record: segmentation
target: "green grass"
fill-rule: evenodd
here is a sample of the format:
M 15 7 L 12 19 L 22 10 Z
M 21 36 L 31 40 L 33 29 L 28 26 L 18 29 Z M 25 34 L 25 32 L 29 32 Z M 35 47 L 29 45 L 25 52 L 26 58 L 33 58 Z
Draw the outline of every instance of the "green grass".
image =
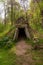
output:
M 12 28 L 10 26 L 6 27 L 6 30 L 3 31 L 2 33 L 0 32 L 0 39 L 2 37 L 0 44 L 1 48 L 0 48 L 0 65 L 17 65 L 18 63 L 16 63 L 17 62 L 17 57 L 15 53 L 11 52 L 11 50 L 14 47 L 14 49 L 16 49 L 15 46 L 17 41 L 12 41 L 12 39 L 10 39 L 9 37 L 4 37 L 6 34 Z M 40 50 L 32 50 L 32 51 L 30 51 L 32 55 L 32 58 L 35 61 L 35 65 L 43 65 L 43 50 L 40 51 Z M 33 47 L 36 44 L 33 42 L 33 40 L 26 39 L 26 43 L 31 44 Z M 37 44 L 43 44 L 43 39 L 39 39 L 39 42 Z M 43 31 L 42 30 L 39 31 L 42 35 Z M 15 52 L 16 50 L 14 51 Z M 14 29 L 14 28 L 12 27 Z M 10 41 L 8 42 L 8 41 Z M 4 47 L 3 46 L 4 46 Z M 3 47 L 3 48 L 2 48 Z M 29 54 L 29 53 L 28 54 Z M 21 64 L 22 65 L 22 64 Z
M 9 48 L 11 48 L 14 42 L 13 41 L 12 37 L 14 33 L 14 30 L 11 34 L 10 32 L 10 35 L 7 35 L 9 34 L 7 33 L 13 29 L 15 29 L 14 26 L 8 26 L 10 25 L 6 26 L 5 30 L 2 32 L 0 32 L 0 46 L 1 48 L 5 46 Z
M 7 32 L 8 34 L 8 32 L 11 28 L 12 27 L 8 25 L 5 27 L 4 25 L 4 30 L 1 28 L 3 31 L 4 32 L 0 32 L 0 38 L 3 37 Z
M 10 53 L 10 50 L 8 50 L 0 49 L 0 65 L 13 65 L 14 64 L 15 65 L 16 55 L 12 53 Z
M 3 49 L 0 49 L 0 65 L 18 65 L 18 63 L 15 62 L 18 62 L 17 59 L 19 59 L 19 56 L 17 57 L 15 53 L 11 52 L 11 50 L 13 47 L 10 49 L 7 50 L 3 48 Z M 33 50 L 29 52 L 31 53 L 32 56 L 32 58 L 34 60 L 35 65 L 43 65 L 43 50 L 37 50 L 35 51 L 35 50 Z M 23 65 L 19 63 L 19 65 Z M 19 60 L 19 61 L 22 61 L 22 60 Z M 15 49 L 15 48 L 14 48 Z M 16 51 L 16 50 L 15 50 Z M 29 53 L 28 53 L 29 54 Z M 21 57 L 20 58 L 21 58 Z M 24 61 L 23 62 L 24 62 Z M 32 65 L 32 64 L 31 64 Z
M 43 65 L 43 50 L 35 50 L 37 51 L 33 50 L 32 53 L 32 59 L 34 60 L 35 64 L 36 65 Z

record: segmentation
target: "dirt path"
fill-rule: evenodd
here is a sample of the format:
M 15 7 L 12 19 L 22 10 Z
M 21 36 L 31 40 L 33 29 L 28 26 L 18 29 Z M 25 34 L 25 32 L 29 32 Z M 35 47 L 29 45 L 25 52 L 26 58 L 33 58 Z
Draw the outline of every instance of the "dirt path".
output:
M 16 46 L 16 55 L 21 56 L 19 55 L 23 55 L 28 51 L 26 50 L 31 50 L 31 45 L 25 44 L 27 43 L 23 40 L 22 40 L 18 42 Z
M 31 48 L 32 48 L 30 44 L 28 45 L 24 40 L 20 40 L 22 41 L 17 42 L 15 48 L 12 48 L 12 53 L 15 53 L 16 55 L 16 62 L 15 60 L 16 65 L 34 65 L 34 60 L 32 59 Z M 16 49 L 16 50 L 13 49 L 17 48 Z
M 15 52 L 17 56 L 16 63 L 19 65 L 31 65 L 32 64 L 33 65 L 34 64 L 34 60 L 32 60 L 31 47 L 32 49 L 31 45 L 25 44 L 27 43 L 23 40 L 22 40 L 18 42 L 16 46 L 16 52 Z

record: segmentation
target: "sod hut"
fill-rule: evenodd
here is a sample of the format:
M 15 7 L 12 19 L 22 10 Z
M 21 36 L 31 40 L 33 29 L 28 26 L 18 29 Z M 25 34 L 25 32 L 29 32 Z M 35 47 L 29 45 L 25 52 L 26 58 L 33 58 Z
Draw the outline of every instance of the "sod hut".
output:
M 17 19 L 15 24 L 16 30 L 15 29 L 14 39 L 18 39 L 25 38 L 29 38 L 30 40 L 30 36 L 28 26 L 28 22 L 22 17 L 21 17 Z

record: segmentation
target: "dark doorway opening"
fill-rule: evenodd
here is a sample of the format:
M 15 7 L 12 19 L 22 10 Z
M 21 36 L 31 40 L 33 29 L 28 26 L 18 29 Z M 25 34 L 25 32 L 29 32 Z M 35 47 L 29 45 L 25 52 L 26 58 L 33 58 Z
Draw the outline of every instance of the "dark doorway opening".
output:
M 20 40 L 21 39 L 25 39 L 26 37 L 25 28 L 18 28 L 19 33 L 18 34 L 18 39 Z

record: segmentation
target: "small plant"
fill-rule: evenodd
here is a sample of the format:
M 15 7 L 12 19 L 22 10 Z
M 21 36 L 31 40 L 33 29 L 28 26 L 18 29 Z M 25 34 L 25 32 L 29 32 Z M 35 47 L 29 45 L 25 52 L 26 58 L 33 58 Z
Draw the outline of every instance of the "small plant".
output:
M 7 37 L 3 37 L 0 41 L 0 47 L 4 47 L 9 40 L 9 38 Z

